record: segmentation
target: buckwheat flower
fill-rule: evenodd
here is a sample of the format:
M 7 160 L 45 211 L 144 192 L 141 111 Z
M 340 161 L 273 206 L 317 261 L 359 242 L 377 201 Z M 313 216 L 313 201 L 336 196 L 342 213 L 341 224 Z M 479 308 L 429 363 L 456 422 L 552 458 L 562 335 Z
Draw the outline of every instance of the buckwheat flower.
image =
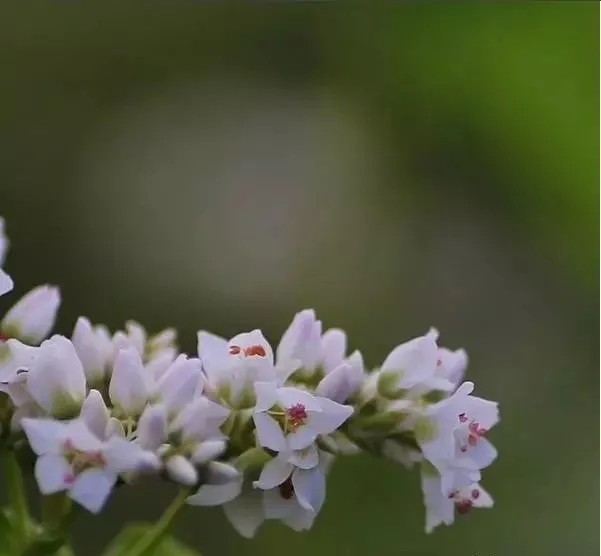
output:
M 26 371 L 32 366 L 33 362 L 39 353 L 39 348 L 26 345 L 15 339 L 10 339 L 0 344 L 0 392 L 7 392 L 14 406 L 19 406 L 27 402 L 34 401 L 26 388 Z
M 86 380 L 82 365 L 70 340 L 61 335 L 55 335 L 41 344 L 31 365 L 25 374 L 27 390 L 39 406 L 50 415 L 60 418 L 71 417 L 78 414 L 86 394 Z
M 149 337 L 145 327 L 134 321 L 128 321 L 125 326 L 126 330 L 116 332 L 112 339 L 114 353 L 117 354 L 121 349 L 131 347 L 135 348 L 145 364 L 150 362 L 157 358 L 167 354 L 171 357 L 172 362 L 178 353 L 175 347 L 176 332 L 172 329 L 167 329 L 153 336 Z
M 111 492 L 120 473 L 137 470 L 145 458 L 142 449 L 137 445 L 120 438 L 115 437 L 103 442 L 90 432 L 82 420 L 63 422 L 50 419 L 26 419 L 22 419 L 22 425 L 32 450 L 38 455 L 35 467 L 35 476 L 42 494 L 47 495 L 66 490 L 69 497 L 93 513 L 100 511 Z
M 479 508 L 489 508 L 493 506 L 493 501 L 490 495 L 477 483 L 470 483 L 464 484 L 449 493 L 442 492 L 440 476 L 434 470 L 425 465 L 422 469 L 422 476 L 421 481 L 426 511 L 426 532 L 430 533 L 435 527 L 441 524 L 450 525 L 454 522 L 455 512 L 463 514 L 469 511 L 472 507 Z
M 320 381 L 315 390 L 316 395 L 328 398 L 339 403 L 343 403 L 355 397 L 359 392 L 367 376 L 364 370 L 363 359 L 360 352 L 356 351 L 340 364 L 331 369 Z
M 18 301 L 6 314 L 0 323 L 0 334 L 6 337 L 17 338 L 26 343 L 36 345 L 47 337 L 54 325 L 61 299 L 59 289 L 52 286 L 44 285 L 33 289 Z
M 474 386 L 472 382 L 465 382 L 450 397 L 427 408 L 424 416 L 415 421 L 415 437 L 426 459 L 431 462 L 441 475 L 442 486 L 445 491 L 453 489 L 457 482 L 457 477 L 467 473 L 468 477 L 479 477 L 478 470 L 490 464 L 496 458 L 496 451 L 485 437 L 488 430 L 498 422 L 498 403 L 471 396 Z
M 139 352 L 133 347 L 128 347 L 120 350 L 115 360 L 109 387 L 109 396 L 116 410 L 124 417 L 138 417 L 144 409 L 154 389 L 153 378 L 146 373 Z
M 336 397 L 326 396 L 339 402 L 343 402 L 356 392 L 363 377 L 363 362 L 360 352 L 355 352 L 347 359 L 346 353 L 347 347 L 347 340 L 345 332 L 339 329 L 330 329 L 322 334 L 322 323 L 316 317 L 315 310 L 307 309 L 296 314 L 292 322 L 282 337 L 276 352 L 277 368 L 286 375 L 295 372 L 294 376 L 303 379 L 308 379 L 315 376 L 322 378 L 329 377 L 328 381 L 323 381 L 321 388 L 333 393 Z
M 107 433 L 112 431 L 108 430 L 109 421 L 111 416 L 102 396 L 98 390 L 92 389 L 89 392 L 83 403 L 80 414 L 80 417 L 90 431 L 99 439 L 103 440 L 109 436 Z
M 254 384 L 259 381 L 268 381 L 277 379 L 272 349 L 260 330 L 254 330 L 250 332 L 239 334 L 228 341 L 207 332 L 202 331 L 198 332 L 198 352 L 203 368 L 208 380 L 207 388 L 213 391 L 231 407 L 240 409 L 245 408 L 251 408 L 255 402 Z
M 436 371 L 438 359 L 438 348 L 436 342 L 438 334 L 435 330 L 430 330 L 427 334 L 399 345 L 389 354 L 382 365 L 378 374 L 377 390 L 384 397 L 391 398 L 400 397 L 407 391 L 434 378 Z
M 304 449 L 311 445 L 319 435 L 326 435 L 338 429 L 353 412 L 353 407 L 339 404 L 327 398 L 316 397 L 305 391 L 292 387 L 278 387 L 275 382 L 256 382 L 255 387 L 257 401 L 253 414 L 253 419 L 255 423 L 257 438 L 260 445 L 278 452 L 289 452 Z
M 203 385 L 203 376 L 201 370 L 201 363 L 199 359 L 195 358 L 189 358 L 182 353 L 168 368 L 156 384 L 156 396 L 165 407 L 168 413 L 173 416 L 180 412 L 184 407 L 191 402 L 202 393 Z
M 105 326 L 99 325 L 93 326 L 87 318 L 83 317 L 79 317 L 74 328 L 72 336 L 72 342 L 82 363 L 88 382 L 92 385 L 102 385 L 107 375 L 110 363 L 112 363 L 113 347 L 110 334 L 108 330 Z

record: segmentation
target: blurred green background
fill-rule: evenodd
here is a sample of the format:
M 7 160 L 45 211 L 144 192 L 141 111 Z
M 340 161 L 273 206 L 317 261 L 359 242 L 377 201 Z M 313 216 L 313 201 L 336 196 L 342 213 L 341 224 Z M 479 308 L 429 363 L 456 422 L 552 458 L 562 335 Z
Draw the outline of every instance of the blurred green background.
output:
M 500 401 L 503 420 L 491 437 L 501 451 L 497 463 L 484 473 L 484 483 L 497 500 L 494 510 L 475 512 L 427 537 L 418 474 L 364 457 L 339 460 L 329 478 L 327 503 L 312 531 L 301 535 L 269 522 L 252 543 L 236 536 L 219 510 L 188 509 L 176 532 L 206 556 L 221 554 L 285 554 L 533 555 L 598 554 L 598 300 L 599 4 L 561 3 L 367 6 L 322 4 L 252 5 L 29 1 L 2 5 L 0 16 L 0 206 L 13 246 L 7 265 L 18 287 L 5 306 L 38 282 L 60 283 L 64 299 L 58 330 L 69 333 L 78 314 L 117 327 L 132 317 L 154 330 L 174 324 L 180 330 L 182 348 L 195 350 L 195 331 L 203 327 L 224 335 L 259 326 L 276 342 L 297 309 L 314 306 L 327 325 L 343 327 L 375 367 L 395 344 L 437 326 L 444 345 L 467 348 L 478 394 Z M 101 518 L 84 517 L 77 538 L 79 554 L 94 556 L 125 520 L 156 518 L 172 490 L 145 485 L 116 495 Z

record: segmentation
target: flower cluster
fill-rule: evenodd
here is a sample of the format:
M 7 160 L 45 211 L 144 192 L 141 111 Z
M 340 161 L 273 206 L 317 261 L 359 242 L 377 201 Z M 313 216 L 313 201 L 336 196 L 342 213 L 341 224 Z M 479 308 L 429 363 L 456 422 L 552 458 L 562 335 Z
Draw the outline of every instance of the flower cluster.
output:
M 149 336 L 141 325 L 131 322 L 115 334 L 81 316 L 70 337 L 50 334 L 60 301 L 58 289 L 45 285 L 32 291 L 11 308 L 0 323 L 0 441 L 15 446 L 25 443 L 36 454 L 35 477 L 43 495 L 62 492 L 93 513 L 101 510 L 114 487 L 141 480 L 147 475 L 157 475 L 189 488 L 189 505 L 222 506 L 233 526 L 244 536 L 251 537 L 264 520 L 280 520 L 295 530 L 309 529 L 325 501 L 327 474 L 335 457 L 365 452 L 409 466 L 420 464 L 426 512 L 426 530 L 453 522 L 455 510 L 461 514 L 473 507 L 491 507 L 492 499 L 479 484 L 482 469 L 493 463 L 497 453 L 485 435 L 499 420 L 497 404 L 472 395 L 474 384 L 462 381 L 467 364 L 466 352 L 439 348 L 436 330 L 395 347 L 378 368 L 367 370 L 360 352 L 347 353 L 347 336 L 341 329 L 324 330 L 313 309 L 298 312 L 274 351 L 259 329 L 225 339 L 204 331 L 198 332 L 198 352 L 194 357 L 177 351 L 173 329 Z M 0 269 L 0 295 L 12 289 L 11 279 Z M 0 232 L 0 265 L 8 242 Z

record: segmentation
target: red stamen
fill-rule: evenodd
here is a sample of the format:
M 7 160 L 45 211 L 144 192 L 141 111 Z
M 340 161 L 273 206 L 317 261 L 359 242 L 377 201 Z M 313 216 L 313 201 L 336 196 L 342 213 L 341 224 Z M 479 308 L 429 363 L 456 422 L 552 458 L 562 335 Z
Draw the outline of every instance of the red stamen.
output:
M 288 422 L 289 428 L 293 430 L 297 428 L 305 423 L 308 417 L 305 406 L 299 403 L 287 409 Z
M 458 418 L 461 423 L 465 423 L 467 421 L 467 417 L 466 413 L 460 413 L 458 416 Z
M 266 355 L 266 351 L 263 346 L 259 345 L 252 345 L 244 350 L 244 354 L 248 357 L 249 356 L 256 356 L 265 357 Z
M 480 494 L 480 492 L 478 489 L 474 489 L 471 491 L 471 495 L 474 500 L 479 498 Z
M 279 490 L 280 494 L 283 499 L 287 500 L 291 499 L 294 494 L 294 488 L 292 483 L 291 476 L 279 486 Z
M 456 504 L 457 512 L 460 514 L 464 514 L 468 512 L 471 508 L 473 503 L 469 500 L 462 500 Z
M 235 346 L 229 346 L 229 354 L 233 355 L 237 355 L 241 352 L 241 348 L 238 346 L 233 345 Z

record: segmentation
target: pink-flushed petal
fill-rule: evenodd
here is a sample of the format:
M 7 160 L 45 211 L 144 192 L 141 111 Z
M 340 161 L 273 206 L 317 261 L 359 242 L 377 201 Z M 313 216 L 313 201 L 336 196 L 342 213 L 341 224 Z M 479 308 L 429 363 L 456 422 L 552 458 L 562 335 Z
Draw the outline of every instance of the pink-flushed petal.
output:
M 85 471 L 78 475 L 72 487 L 69 492 L 69 497 L 92 513 L 98 513 L 102 508 L 106 502 L 117 480 L 117 475 L 105 469 L 93 468 Z
M 261 491 L 250 489 L 244 489 L 241 495 L 231 501 L 224 504 L 223 508 L 226 516 L 236 531 L 244 537 L 249 539 L 255 536 L 257 530 L 264 520 L 263 500 Z
M 314 396 L 307 392 L 294 387 L 282 387 L 277 390 L 278 401 L 283 407 L 288 408 L 301 404 L 307 411 L 312 411 L 316 412 L 321 411 L 321 405 Z
M 191 505 L 204 506 L 217 506 L 228 502 L 239 496 L 242 490 L 242 478 L 240 478 L 225 484 L 217 485 L 205 484 L 193 495 L 187 498 L 187 503 Z
M 309 414 L 309 419 L 306 425 L 299 426 L 297 429 L 291 432 L 286 435 L 287 447 L 290 450 L 302 450 L 306 448 L 314 442 L 317 436 L 317 432 L 311 425 L 311 415 L 319 415 L 316 413 L 314 414 Z
M 321 363 L 326 373 L 328 373 L 342 363 L 346 355 L 347 343 L 346 333 L 339 329 L 330 329 L 325 332 L 321 338 Z
M 258 382 L 254 384 L 256 399 L 255 412 L 263 412 L 269 410 L 272 406 L 276 404 L 278 397 L 278 391 L 276 382 Z
M 308 425 L 319 434 L 328 434 L 338 429 L 353 413 L 353 407 L 349 405 L 343 405 L 326 398 L 317 398 L 322 410 L 321 412 L 310 412 Z
M 49 453 L 45 453 L 38 458 L 35 465 L 35 477 L 41 493 L 47 495 L 62 491 L 68 488 L 73 475 L 73 471 L 67 460 L 61 455 Z
M 109 411 L 99 391 L 94 389 L 89 392 L 83 403 L 80 416 L 90 431 L 100 439 L 104 439 L 110 415 Z
M 265 465 L 259 477 L 258 481 L 255 482 L 255 486 L 264 490 L 268 490 L 280 485 L 289 478 L 293 470 L 294 466 L 283 459 L 279 457 L 274 458 Z
M 296 469 L 292 476 L 292 482 L 297 500 L 302 507 L 315 513 L 319 513 L 325 499 L 325 475 L 319 467 L 315 467 L 311 469 Z
M 44 454 L 58 454 L 62 453 L 62 443 L 67 434 L 64 423 L 53 419 L 45 419 L 23 418 L 21 421 L 21 426 L 27 437 L 30 446 L 35 453 L 39 455 Z
M 288 444 L 280 425 L 270 416 L 265 413 L 254 413 L 253 418 L 256 429 L 257 438 L 260 445 L 278 452 L 286 450 Z

